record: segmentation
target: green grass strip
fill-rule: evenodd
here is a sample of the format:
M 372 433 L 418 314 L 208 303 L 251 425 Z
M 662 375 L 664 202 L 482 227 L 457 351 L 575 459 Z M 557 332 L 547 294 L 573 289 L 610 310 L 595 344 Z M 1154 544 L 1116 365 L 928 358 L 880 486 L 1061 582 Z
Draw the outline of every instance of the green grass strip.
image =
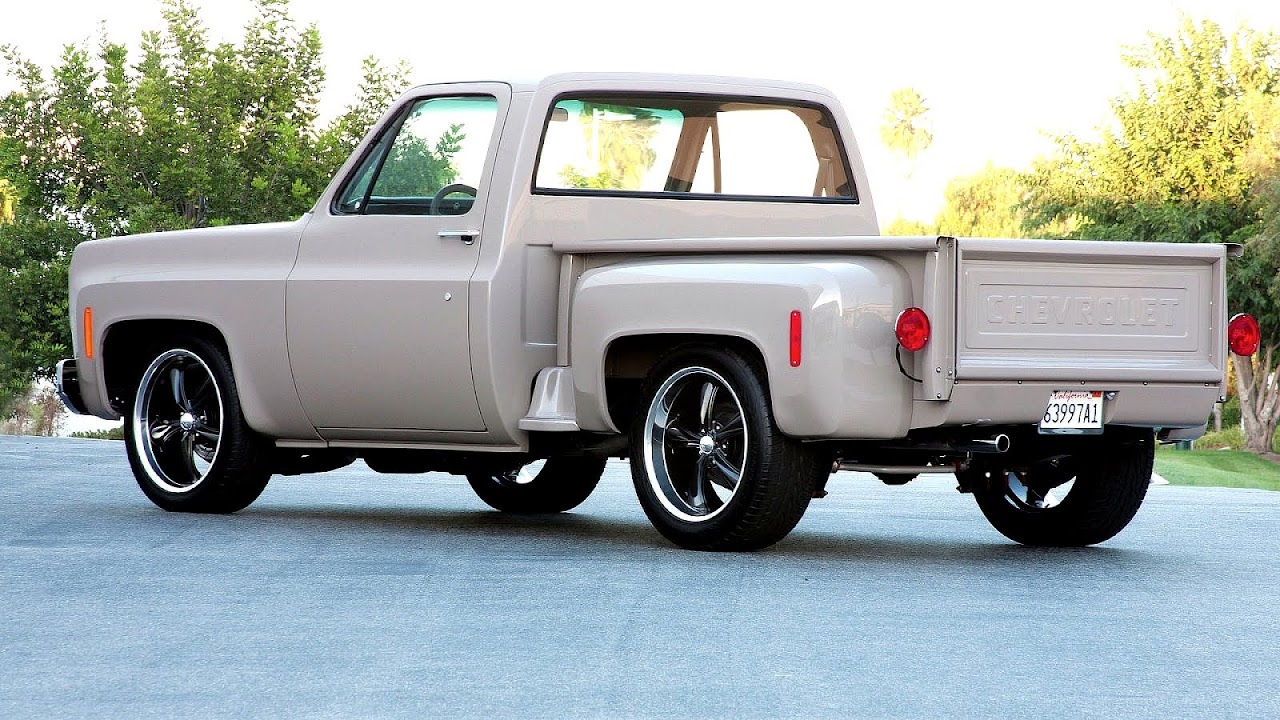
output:
M 1156 452 L 1155 471 L 1172 484 L 1179 485 L 1280 490 L 1280 464 L 1248 452 L 1228 450 L 1202 450 L 1182 451 L 1169 448 L 1161 448 Z

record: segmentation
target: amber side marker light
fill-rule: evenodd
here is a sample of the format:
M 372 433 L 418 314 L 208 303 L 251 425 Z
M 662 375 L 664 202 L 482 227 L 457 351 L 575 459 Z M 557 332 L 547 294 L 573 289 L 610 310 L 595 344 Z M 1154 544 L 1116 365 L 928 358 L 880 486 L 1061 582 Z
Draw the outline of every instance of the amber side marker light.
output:
M 802 316 L 801 312 L 797 310 L 793 310 L 790 314 L 789 336 L 790 364 L 793 368 L 800 366 L 802 359 Z
M 85 357 L 91 360 L 94 356 L 93 333 L 93 314 L 91 306 L 86 306 L 83 312 L 83 329 L 85 348 Z
M 897 319 L 895 329 L 897 340 L 904 349 L 910 352 L 915 352 L 923 348 L 927 343 L 931 335 L 930 321 L 925 311 L 917 307 L 909 307 L 901 312 Z
M 1260 328 L 1256 319 L 1250 315 L 1242 313 L 1234 316 L 1229 322 L 1227 332 L 1228 346 L 1232 353 L 1243 356 L 1251 356 L 1260 348 Z

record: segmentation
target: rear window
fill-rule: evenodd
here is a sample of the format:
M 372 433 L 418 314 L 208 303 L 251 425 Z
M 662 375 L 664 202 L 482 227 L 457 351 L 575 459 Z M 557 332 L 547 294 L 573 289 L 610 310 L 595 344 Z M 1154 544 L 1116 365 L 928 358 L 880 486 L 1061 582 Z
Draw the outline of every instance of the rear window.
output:
M 540 147 L 534 192 L 552 193 L 653 194 L 690 197 L 793 199 L 856 202 L 856 195 L 831 116 L 822 108 L 763 101 L 692 96 L 562 97 L 553 106 Z

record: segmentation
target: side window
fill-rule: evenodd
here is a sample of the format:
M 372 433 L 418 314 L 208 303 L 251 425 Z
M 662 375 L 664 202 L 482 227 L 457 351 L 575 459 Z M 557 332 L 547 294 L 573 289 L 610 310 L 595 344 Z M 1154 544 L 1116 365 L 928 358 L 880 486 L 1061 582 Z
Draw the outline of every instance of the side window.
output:
M 820 107 L 698 96 L 563 97 L 554 106 L 544 134 L 535 181 L 535 191 L 651 193 L 680 197 L 723 196 L 736 199 L 825 200 L 856 202 L 851 176 L 830 115 Z
M 472 208 L 481 181 L 484 163 L 488 152 L 497 112 L 497 100 L 489 95 L 423 99 L 414 103 L 370 150 L 337 199 L 334 210 L 346 214 L 462 215 Z

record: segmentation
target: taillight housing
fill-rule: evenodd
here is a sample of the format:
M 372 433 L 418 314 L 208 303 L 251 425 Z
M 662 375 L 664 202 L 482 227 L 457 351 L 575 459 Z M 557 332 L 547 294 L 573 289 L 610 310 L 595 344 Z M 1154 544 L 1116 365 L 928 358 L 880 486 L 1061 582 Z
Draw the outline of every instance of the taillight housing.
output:
M 1227 333 L 1228 347 L 1232 353 L 1243 356 L 1250 356 L 1259 350 L 1261 338 L 1260 328 L 1256 319 L 1249 314 L 1241 313 L 1232 317 L 1228 324 Z
M 923 348 L 929 340 L 931 335 L 931 328 L 929 319 L 925 311 L 917 307 L 909 307 L 901 312 L 897 319 L 895 329 L 897 340 L 904 349 L 910 352 L 914 352 Z

